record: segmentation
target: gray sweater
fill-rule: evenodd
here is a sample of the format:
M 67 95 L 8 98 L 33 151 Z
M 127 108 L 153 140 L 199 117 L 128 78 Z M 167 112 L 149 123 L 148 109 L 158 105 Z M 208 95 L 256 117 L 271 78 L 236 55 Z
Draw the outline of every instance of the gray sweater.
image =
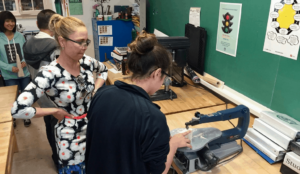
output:
M 39 38 L 33 37 L 27 41 L 24 45 L 23 47 L 24 55 L 25 60 L 28 66 L 29 71 L 31 75 L 31 77 L 33 80 L 36 76 L 38 72 L 40 67 L 48 65 L 53 61 L 55 60 L 55 52 L 57 49 L 57 44 L 55 40 L 51 38 Z M 52 108 L 57 107 L 44 95 L 36 102 L 43 108 Z

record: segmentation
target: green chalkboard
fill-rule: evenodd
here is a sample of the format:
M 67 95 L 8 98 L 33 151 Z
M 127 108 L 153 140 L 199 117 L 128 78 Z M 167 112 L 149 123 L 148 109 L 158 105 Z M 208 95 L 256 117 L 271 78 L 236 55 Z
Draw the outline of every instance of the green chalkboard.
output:
M 189 20 L 189 11 L 190 7 L 201 7 L 201 27 L 205 28 L 208 34 L 206 50 L 205 71 L 210 74 L 225 82 L 226 85 L 259 103 L 273 110 L 287 114 L 300 121 L 300 64 L 299 60 L 294 60 L 264 52 L 263 51 L 264 42 L 271 0 L 231 0 L 225 2 L 234 3 L 242 3 L 242 11 L 239 38 L 236 58 L 232 57 L 216 51 L 216 46 L 219 8 L 221 0 L 214 0 L 149 0 L 149 5 L 147 11 L 147 30 L 153 32 L 155 28 L 165 33 L 170 36 L 184 36 L 184 26 Z

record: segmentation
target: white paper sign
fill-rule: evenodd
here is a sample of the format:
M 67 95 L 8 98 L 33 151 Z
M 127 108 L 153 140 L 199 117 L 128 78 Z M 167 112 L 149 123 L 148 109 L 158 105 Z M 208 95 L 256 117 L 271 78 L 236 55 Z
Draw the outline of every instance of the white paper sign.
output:
M 156 29 L 154 29 L 154 35 L 157 37 L 169 37 L 169 36 Z
M 292 59 L 297 60 L 299 50 L 300 28 L 299 24 L 300 22 L 300 2 L 295 1 L 291 0 L 271 0 L 270 11 L 268 17 L 267 29 L 266 33 L 264 46 L 263 51 Z
M 100 36 L 99 39 L 99 46 L 113 46 L 113 37 L 106 37 Z
M 201 8 L 199 7 L 192 7 L 190 8 L 189 19 L 189 23 L 194 25 L 196 27 L 200 27 L 200 16 Z
M 98 28 L 98 35 L 112 35 L 112 26 L 110 25 L 99 25 Z

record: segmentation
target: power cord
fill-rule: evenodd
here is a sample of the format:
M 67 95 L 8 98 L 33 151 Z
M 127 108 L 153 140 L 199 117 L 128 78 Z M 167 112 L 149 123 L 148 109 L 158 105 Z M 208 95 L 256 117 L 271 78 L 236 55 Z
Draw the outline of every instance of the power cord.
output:
M 218 165 L 220 165 L 227 162 L 232 160 L 241 154 L 243 151 L 242 139 L 240 139 L 240 143 L 242 150 L 239 152 L 234 156 L 230 158 L 219 163 Z M 229 120 L 228 120 L 235 129 L 236 126 Z
M 229 120 L 228 120 L 234 128 L 235 128 L 234 124 Z
M 234 159 L 235 158 L 243 152 L 242 140 L 241 138 L 240 140 L 240 144 L 242 148 L 242 150 L 239 152 L 234 156 L 229 159 L 226 160 L 219 163 L 218 165 L 220 165 L 224 163 Z

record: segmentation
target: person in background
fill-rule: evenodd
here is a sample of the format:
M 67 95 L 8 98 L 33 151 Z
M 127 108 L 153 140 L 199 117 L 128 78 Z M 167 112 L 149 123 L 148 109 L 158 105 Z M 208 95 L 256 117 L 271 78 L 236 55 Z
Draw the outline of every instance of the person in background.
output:
M 51 17 L 55 12 L 49 9 L 47 9 L 39 12 L 37 16 L 37 27 L 39 28 L 40 32 L 36 35 L 32 37 L 25 43 L 23 47 L 24 55 L 26 62 L 27 62 L 29 71 L 31 75 L 31 77 L 33 80 L 36 76 L 40 67 L 48 64 L 56 59 L 56 55 L 59 55 L 59 51 L 57 43 L 53 37 L 53 32 L 50 31 L 48 27 L 49 21 Z
M 49 9 L 47 9 L 39 12 L 37 16 L 37 26 L 40 31 L 36 36 L 32 37 L 24 44 L 23 49 L 24 53 L 24 57 L 27 63 L 29 71 L 31 75 L 31 79 L 34 79 L 36 76 L 40 67 L 44 66 L 49 64 L 56 59 L 56 57 L 59 53 L 58 45 L 53 36 L 53 32 L 49 30 L 48 25 L 50 19 L 55 12 Z M 54 127 L 57 123 L 58 120 L 52 115 L 47 115 L 49 116 L 44 116 L 44 120 L 46 128 L 46 132 L 47 138 L 52 150 L 52 158 L 56 167 L 58 168 L 58 159 L 55 141 Z M 42 108 L 54 108 L 56 107 L 45 95 L 41 97 L 37 100 L 38 105 Z
M 16 18 L 11 12 L 7 11 L 2 11 L 0 14 L 0 69 L 5 82 L 5 85 L 8 86 L 18 85 L 18 89 L 22 92 L 29 83 L 30 81 L 30 75 L 25 62 L 23 52 L 23 46 L 25 42 L 24 36 L 20 33 L 16 31 Z M 17 68 L 16 59 L 17 54 L 19 55 L 22 69 Z M 24 118 L 24 124 L 27 128 L 31 123 L 30 119 Z M 24 71 L 24 76 L 19 78 L 18 73 L 19 71 Z M 14 119 L 14 126 L 16 125 Z
M 87 120 L 86 113 L 88 112 L 93 92 L 103 85 L 107 77 L 107 69 L 105 65 L 95 59 L 88 56 L 83 56 L 90 42 L 86 27 L 82 21 L 74 17 L 63 17 L 55 13 L 50 19 L 49 24 L 49 28 L 53 33 L 60 49 L 60 54 L 58 58 L 47 66 L 43 66 L 38 73 L 36 77 L 26 88 L 15 101 L 11 111 L 12 116 L 19 119 L 37 117 L 41 117 L 49 115 L 53 115 L 59 121 L 55 126 L 56 147 L 58 154 L 58 161 L 59 165 L 58 174 L 70 173 L 85 174 L 85 156 Z M 56 108 L 35 108 L 31 105 L 43 95 L 45 95 L 55 104 Z M 95 71 L 97 80 L 94 81 L 93 73 Z
M 191 131 L 176 135 L 170 138 L 170 134 L 165 115 L 160 111 L 160 107 L 152 102 L 149 96 L 155 93 L 162 85 L 167 74 L 166 72 L 169 68 L 171 64 L 171 55 L 167 50 L 159 45 L 156 37 L 152 34 L 143 33 L 137 37 L 135 41 L 129 45 L 132 52 L 128 60 L 128 67 L 132 74 L 132 79 L 134 86 L 117 80 L 113 85 L 106 86 L 98 90 L 93 99 L 87 116 L 89 121 L 87 131 L 86 160 L 86 172 L 89 174 L 107 173 L 138 174 L 159 174 L 168 172 L 177 148 L 182 147 L 191 147 L 190 140 L 184 137 Z

